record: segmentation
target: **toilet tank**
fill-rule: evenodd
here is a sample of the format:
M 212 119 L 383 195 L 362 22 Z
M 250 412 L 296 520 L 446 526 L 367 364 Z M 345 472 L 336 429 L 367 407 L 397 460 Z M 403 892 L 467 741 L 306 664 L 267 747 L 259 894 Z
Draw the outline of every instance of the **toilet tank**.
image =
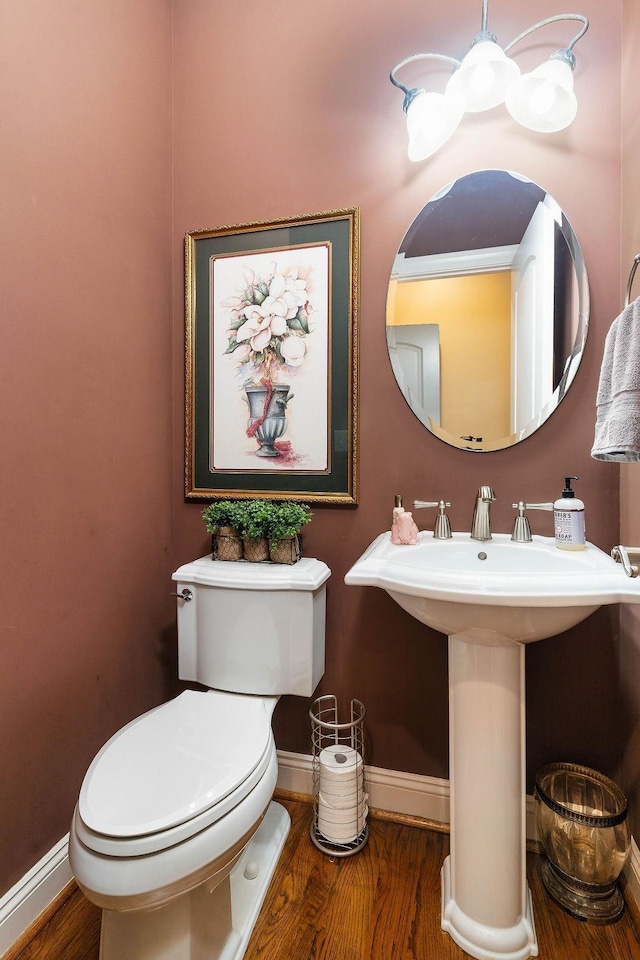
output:
M 172 576 L 177 585 L 177 594 L 190 590 L 191 600 L 178 599 L 179 675 L 181 679 L 195 681 L 212 689 L 267 696 L 287 694 L 311 696 L 324 672 L 325 630 L 325 584 L 331 572 L 326 564 L 316 559 L 303 558 L 293 565 L 214 560 L 204 557 L 180 567 Z

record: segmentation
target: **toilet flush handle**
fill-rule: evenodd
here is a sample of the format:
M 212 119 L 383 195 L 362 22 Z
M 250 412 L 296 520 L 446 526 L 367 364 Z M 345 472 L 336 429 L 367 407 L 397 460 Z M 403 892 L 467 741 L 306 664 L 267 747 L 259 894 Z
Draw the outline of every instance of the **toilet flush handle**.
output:
M 184 588 L 180 593 L 171 593 L 170 595 L 178 598 L 187 602 L 191 601 L 193 598 L 193 593 L 188 588 Z

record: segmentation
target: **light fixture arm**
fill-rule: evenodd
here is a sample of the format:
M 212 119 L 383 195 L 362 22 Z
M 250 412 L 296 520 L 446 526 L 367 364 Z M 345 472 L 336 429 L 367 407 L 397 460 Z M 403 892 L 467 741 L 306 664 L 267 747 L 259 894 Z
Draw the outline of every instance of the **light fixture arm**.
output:
M 589 26 L 589 21 L 586 16 L 578 14 L 562 14 L 552 16 L 542 20 L 524 31 L 504 47 L 504 53 L 508 53 L 515 45 L 535 31 L 551 23 L 570 20 L 578 21 L 583 24 L 582 28 L 578 32 L 562 51 L 563 55 L 566 51 L 570 56 L 565 58 L 573 66 L 575 62 L 575 58 L 572 52 L 572 48 L 582 37 L 586 32 Z
M 488 29 L 488 0 L 482 0 L 482 12 L 481 29 L 479 33 L 473 38 L 471 46 L 472 46 L 479 42 L 487 40 L 494 42 L 497 42 L 497 38 L 495 34 Z
M 488 31 L 488 0 L 482 0 L 482 22 L 481 29 L 483 33 Z
M 405 96 L 405 101 L 404 108 L 406 113 L 407 107 L 415 95 L 422 88 L 415 88 L 411 89 L 397 79 L 395 75 L 396 71 L 411 62 L 422 59 L 433 59 L 453 64 L 456 68 L 460 66 L 461 61 L 445 54 L 431 53 L 419 53 L 405 58 L 396 64 L 392 69 L 390 73 L 390 79 L 393 84 L 404 92 Z

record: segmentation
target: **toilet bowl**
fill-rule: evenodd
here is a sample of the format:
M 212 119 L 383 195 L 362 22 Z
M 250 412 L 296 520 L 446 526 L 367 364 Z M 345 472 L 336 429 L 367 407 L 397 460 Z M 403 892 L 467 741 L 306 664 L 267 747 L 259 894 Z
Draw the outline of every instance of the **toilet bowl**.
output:
M 84 778 L 70 831 L 69 855 L 72 869 L 83 893 L 103 910 L 99 960 L 241 960 L 290 826 L 289 813 L 272 799 L 277 777 L 277 757 L 270 721 L 280 692 L 312 693 L 324 669 L 324 585 L 330 570 L 318 560 L 310 561 L 296 573 L 269 572 L 262 564 L 240 564 L 236 580 L 228 568 L 236 565 L 206 558 L 181 568 L 174 576 L 182 588 L 178 617 L 181 677 L 212 686 L 211 670 L 224 677 L 225 689 L 188 690 L 130 723 L 112 737 L 98 753 Z M 248 655 L 252 661 L 244 672 L 241 661 Z M 251 692 L 245 692 L 249 673 Z M 184 607 L 196 605 L 181 616 Z M 269 658 L 265 660 L 265 637 Z

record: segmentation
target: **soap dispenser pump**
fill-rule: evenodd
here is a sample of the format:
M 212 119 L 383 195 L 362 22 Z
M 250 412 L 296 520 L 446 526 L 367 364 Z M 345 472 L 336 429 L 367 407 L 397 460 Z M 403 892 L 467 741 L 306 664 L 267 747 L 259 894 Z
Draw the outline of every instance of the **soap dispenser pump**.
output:
M 565 487 L 560 498 L 554 502 L 554 517 L 555 539 L 556 545 L 559 549 L 576 551 L 585 549 L 586 545 L 585 536 L 585 510 L 583 501 L 577 498 L 571 486 L 571 481 L 580 479 L 575 476 L 565 477 Z

